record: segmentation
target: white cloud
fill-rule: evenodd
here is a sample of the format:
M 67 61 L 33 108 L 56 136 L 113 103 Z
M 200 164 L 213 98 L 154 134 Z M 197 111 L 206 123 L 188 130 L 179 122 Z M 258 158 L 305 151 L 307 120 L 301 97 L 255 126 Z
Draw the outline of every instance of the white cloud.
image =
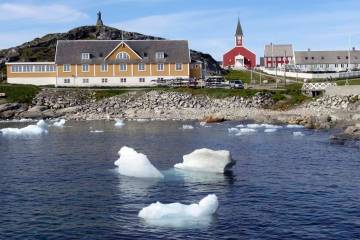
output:
M 33 4 L 20 4 L 6 3 L 2 3 L 0 6 L 0 20 L 2 21 L 25 20 L 25 19 L 39 21 L 44 21 L 54 23 L 63 22 L 72 22 L 83 18 L 87 18 L 86 14 L 79 11 L 71 8 L 65 5 L 56 4 L 46 5 L 41 4 L 37 5 Z

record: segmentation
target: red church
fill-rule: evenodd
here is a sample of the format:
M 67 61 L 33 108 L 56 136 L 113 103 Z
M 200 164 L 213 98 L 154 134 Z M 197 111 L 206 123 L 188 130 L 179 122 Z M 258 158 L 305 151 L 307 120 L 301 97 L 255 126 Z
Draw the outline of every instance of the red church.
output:
M 256 57 L 255 53 L 252 52 L 243 46 L 243 33 L 242 29 L 239 18 L 238 21 L 235 36 L 235 47 L 223 55 L 223 67 L 225 68 L 238 69 L 250 69 L 255 67 L 256 65 Z

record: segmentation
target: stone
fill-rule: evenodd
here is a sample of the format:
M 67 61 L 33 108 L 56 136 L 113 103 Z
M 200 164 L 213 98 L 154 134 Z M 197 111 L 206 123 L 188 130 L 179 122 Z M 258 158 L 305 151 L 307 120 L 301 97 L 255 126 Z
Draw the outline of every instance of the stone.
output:
M 38 119 L 42 119 L 44 117 L 41 111 L 25 111 L 21 113 L 18 115 L 22 118 Z

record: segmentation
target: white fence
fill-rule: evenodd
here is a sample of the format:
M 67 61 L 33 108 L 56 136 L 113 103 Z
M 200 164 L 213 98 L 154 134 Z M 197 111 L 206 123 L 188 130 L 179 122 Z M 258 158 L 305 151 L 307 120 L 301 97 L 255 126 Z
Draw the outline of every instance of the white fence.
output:
M 334 79 L 345 78 L 349 78 L 360 77 L 360 71 L 354 71 L 352 72 L 329 73 L 314 73 L 294 72 L 286 72 L 286 77 L 296 78 L 303 79 L 326 79 L 330 78 Z M 284 71 L 277 70 L 279 71 L 262 68 L 264 69 L 262 69 L 266 74 L 276 75 L 280 77 L 281 77 L 285 76 Z
M 324 82 L 321 82 L 317 83 L 304 83 L 302 87 L 302 90 L 305 91 L 323 91 L 328 88 L 330 87 L 337 86 L 337 84 L 336 83 Z

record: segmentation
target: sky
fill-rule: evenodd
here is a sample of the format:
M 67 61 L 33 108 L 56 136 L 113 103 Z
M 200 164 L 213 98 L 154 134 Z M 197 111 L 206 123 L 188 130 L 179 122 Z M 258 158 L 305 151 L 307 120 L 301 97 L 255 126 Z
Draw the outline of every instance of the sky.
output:
M 347 49 L 352 46 L 360 50 L 360 0 L 196 0 L 53 0 L 0 0 L 0 49 L 12 47 L 49 33 L 60 32 L 65 32 L 75 27 L 95 24 L 97 11 L 101 11 L 105 25 L 125 30 L 173 39 L 184 39 L 189 40 L 190 48 L 209 53 L 217 60 L 221 60 L 224 53 L 234 47 L 234 37 L 237 19 L 240 18 L 244 34 L 244 43 L 246 47 L 256 53 L 258 57 L 263 55 L 265 43 L 283 44 L 292 43 L 295 50 L 332 50 Z

